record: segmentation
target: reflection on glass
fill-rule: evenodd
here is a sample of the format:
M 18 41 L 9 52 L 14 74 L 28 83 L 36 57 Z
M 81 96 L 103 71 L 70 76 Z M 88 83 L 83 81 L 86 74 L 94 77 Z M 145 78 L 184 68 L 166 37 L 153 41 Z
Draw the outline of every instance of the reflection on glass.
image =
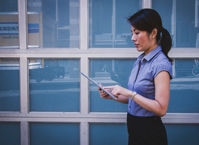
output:
M 90 69 L 89 71 L 90 77 L 98 83 L 102 84 L 104 86 L 116 85 L 120 85 L 126 88 L 127 88 L 128 80 L 129 77 L 135 60 L 130 60 L 124 59 L 126 60 L 118 59 L 108 59 L 104 60 L 96 59 L 91 59 L 89 63 L 90 63 Z M 110 100 L 102 99 L 99 94 L 99 92 L 96 85 L 90 83 L 90 88 L 89 86 L 90 94 L 90 111 L 93 112 L 126 112 L 127 110 L 127 104 L 124 104 L 120 103 Z
M 176 59 L 173 64 L 173 74 L 174 78 L 171 80 L 170 89 L 171 90 L 170 95 L 170 102 L 168 110 L 169 113 L 199 113 L 199 104 L 198 106 L 199 98 L 199 59 Z
M 20 145 L 20 123 L 14 123 L 0 122 L 0 136 L 1 140 L 0 141 L 1 145 Z
M 136 12 L 141 8 L 141 1 L 139 0 L 107 0 L 89 0 L 90 9 L 89 10 L 90 14 L 89 15 L 90 22 L 89 26 L 90 38 L 90 48 L 119 48 L 123 47 L 128 48 L 134 47 L 132 42 L 131 39 L 131 30 L 130 25 L 127 21 L 127 18 Z
M 18 35 L 18 7 L 17 0 L 1 0 L 0 3 L 0 48 L 19 48 L 18 37 L 19 33 Z
M 178 145 L 176 144 L 183 145 L 189 145 L 187 144 L 193 145 L 197 145 L 199 144 L 199 140 L 198 136 L 199 132 L 199 125 L 197 124 L 165 124 L 166 130 L 167 130 L 168 142 L 169 145 Z
M 1 57 L 0 62 L 0 111 L 20 111 L 20 90 L 19 73 L 19 59 L 2 59 Z
M 34 48 L 38 47 L 43 48 L 53 48 L 57 47 L 62 48 L 78 48 L 79 46 L 79 0 L 36 0 L 38 1 L 32 0 L 28 0 L 28 42 L 29 48 Z
M 128 139 L 127 128 L 126 124 L 90 124 L 89 127 L 89 143 L 92 145 L 123 145 L 128 144 Z
M 80 145 L 80 129 L 79 124 L 71 123 L 30 123 L 30 144 L 33 145 Z
M 40 111 L 63 112 L 69 112 L 67 111 L 75 112 L 79 112 L 80 110 L 80 87 L 79 74 L 80 76 L 79 69 L 79 60 L 73 59 L 38 59 L 30 59 L 29 66 L 29 73 L 30 79 L 29 83 L 30 87 L 30 111 Z
M 163 24 L 163 25 L 170 33 L 172 37 L 173 47 L 194 47 L 199 48 L 199 4 L 198 6 L 199 0 L 160 0 L 162 1 L 156 0 L 151 1 L 154 2 L 152 3 L 153 9 L 157 10 L 160 14 L 162 18 Z

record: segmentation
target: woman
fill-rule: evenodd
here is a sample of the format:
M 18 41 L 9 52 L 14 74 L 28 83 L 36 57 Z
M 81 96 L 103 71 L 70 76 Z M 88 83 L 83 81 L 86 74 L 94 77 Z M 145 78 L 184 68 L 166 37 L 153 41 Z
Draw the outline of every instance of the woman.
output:
M 104 88 L 111 92 L 114 96 L 118 98 L 116 101 L 128 104 L 127 126 L 128 128 L 129 138 L 128 145 L 167 145 L 167 136 L 165 128 L 160 118 L 165 115 L 167 111 L 169 103 L 170 89 L 170 80 L 172 77 L 172 64 L 171 66 L 172 59 L 168 57 L 168 52 L 170 51 L 172 43 L 170 35 L 168 31 L 162 27 L 162 21 L 160 16 L 155 10 L 151 9 L 143 9 L 132 15 L 128 20 L 131 25 L 132 39 L 138 51 L 144 52 L 139 56 L 134 64 L 131 74 L 129 78 L 128 89 L 126 89 L 118 85 L 114 86 L 108 86 Z M 100 96 L 105 99 L 113 99 L 108 95 L 103 91 L 98 88 L 100 93 Z

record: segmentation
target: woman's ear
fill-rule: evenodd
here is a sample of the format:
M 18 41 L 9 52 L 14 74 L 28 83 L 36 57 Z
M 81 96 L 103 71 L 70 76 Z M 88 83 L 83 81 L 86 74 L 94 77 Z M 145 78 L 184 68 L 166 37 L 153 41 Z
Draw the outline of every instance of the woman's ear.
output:
M 152 33 L 152 38 L 155 38 L 157 34 L 158 30 L 159 29 L 155 28 L 153 29 L 151 35 Z

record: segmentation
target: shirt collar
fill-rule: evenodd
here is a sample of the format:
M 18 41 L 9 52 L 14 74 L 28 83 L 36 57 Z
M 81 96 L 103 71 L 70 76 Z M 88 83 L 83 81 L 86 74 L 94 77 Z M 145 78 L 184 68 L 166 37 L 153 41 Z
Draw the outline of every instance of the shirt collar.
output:
M 140 56 L 139 55 L 137 59 L 143 61 L 144 59 L 148 61 L 152 59 L 155 55 L 161 51 L 162 51 L 162 50 L 161 46 L 159 46 L 157 47 L 150 52 L 150 53 L 145 56 L 144 57 L 144 53 L 143 52 Z

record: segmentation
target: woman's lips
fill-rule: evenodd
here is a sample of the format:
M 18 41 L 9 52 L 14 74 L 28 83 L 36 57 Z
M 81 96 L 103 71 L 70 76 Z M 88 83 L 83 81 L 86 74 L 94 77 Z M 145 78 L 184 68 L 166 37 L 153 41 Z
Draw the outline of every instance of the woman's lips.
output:
M 137 46 L 138 48 L 138 44 L 134 44 L 136 48 Z

